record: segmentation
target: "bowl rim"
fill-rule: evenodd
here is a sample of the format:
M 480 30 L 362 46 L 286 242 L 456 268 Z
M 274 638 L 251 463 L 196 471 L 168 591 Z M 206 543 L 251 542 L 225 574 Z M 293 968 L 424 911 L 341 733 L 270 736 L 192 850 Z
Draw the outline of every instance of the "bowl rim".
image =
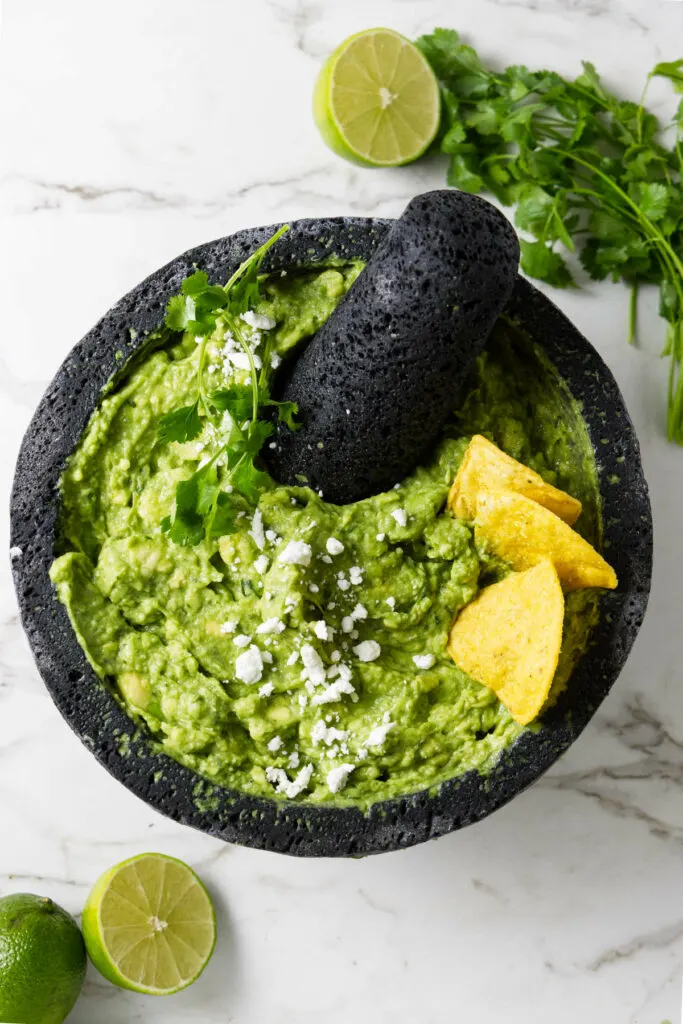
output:
M 160 752 L 152 740 L 128 717 L 89 664 L 49 578 L 58 523 L 58 479 L 104 389 L 116 385 L 150 332 L 161 324 L 166 303 L 194 267 L 206 270 L 211 281 L 225 281 L 239 263 L 281 225 L 277 224 L 237 232 L 188 250 L 143 280 L 108 311 L 67 356 L 39 404 L 24 437 L 17 462 L 10 504 L 11 544 L 23 552 L 11 562 L 22 622 L 40 673 L 53 700 L 68 724 L 106 769 L 137 796 L 164 815 L 229 842 L 299 856 L 359 856 L 405 848 L 476 822 L 503 806 L 542 775 L 579 736 L 618 677 L 645 615 L 652 570 L 652 517 L 637 437 L 614 377 L 594 348 L 548 298 L 520 276 L 506 311 L 539 342 L 574 395 L 584 402 L 584 418 L 596 455 L 603 508 L 603 540 L 620 579 L 619 589 L 601 595 L 599 620 L 588 647 L 572 673 L 571 685 L 543 718 L 537 733 L 524 732 L 485 776 L 472 771 L 431 788 L 376 803 L 365 812 L 355 806 L 324 806 L 255 797 L 216 785 Z M 296 220 L 263 265 L 266 272 L 369 256 L 392 222 L 388 218 L 340 217 Z M 617 500 L 611 480 L 620 481 Z

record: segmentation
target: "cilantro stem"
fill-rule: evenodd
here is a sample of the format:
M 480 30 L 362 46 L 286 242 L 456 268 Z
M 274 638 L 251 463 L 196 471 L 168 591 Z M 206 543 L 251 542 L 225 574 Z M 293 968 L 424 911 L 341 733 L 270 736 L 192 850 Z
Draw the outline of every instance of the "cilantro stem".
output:
M 268 251 L 289 229 L 289 224 L 283 224 L 278 231 L 256 250 L 240 265 L 227 282 L 224 287 L 227 293 L 233 286 L 254 263 L 261 262 L 263 258 Z
M 639 286 L 637 282 L 632 282 L 630 290 L 629 313 L 629 318 L 628 343 L 633 346 L 636 342 L 637 332 L 638 291 Z
M 252 351 L 245 338 L 241 328 L 236 319 L 230 315 L 226 314 L 226 319 L 229 325 L 231 331 L 247 356 L 249 363 L 252 394 L 252 423 L 256 421 L 258 417 L 259 399 L 259 392 L 258 377 Z

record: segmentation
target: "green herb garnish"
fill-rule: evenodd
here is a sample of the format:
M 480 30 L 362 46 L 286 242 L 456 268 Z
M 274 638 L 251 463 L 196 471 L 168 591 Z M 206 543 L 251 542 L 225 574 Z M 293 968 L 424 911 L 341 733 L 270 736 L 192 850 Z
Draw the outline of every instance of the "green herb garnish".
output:
M 443 103 L 441 148 L 450 158 L 447 182 L 469 192 L 491 192 L 505 205 L 516 204 L 515 223 L 534 238 L 521 241 L 521 267 L 526 274 L 560 288 L 575 284 L 558 246 L 575 251 L 591 278 L 626 282 L 631 288 L 629 342 L 636 338 L 638 286 L 649 283 L 660 286 L 660 313 L 667 322 L 665 353 L 670 359 L 667 430 L 668 438 L 683 445 L 683 193 L 683 100 L 673 122 L 676 139 L 672 149 L 663 142 L 659 120 L 644 107 L 645 89 L 639 103 L 621 100 L 605 89 L 593 65 L 585 61 L 582 74 L 572 82 L 555 73 L 513 66 L 496 73 L 485 66 L 474 49 L 462 43 L 456 31 L 439 29 L 417 41 L 440 81 Z M 683 94 L 683 60 L 657 64 L 648 77 L 645 88 L 654 77 L 668 78 L 676 91 Z
M 254 463 L 266 440 L 274 431 L 273 422 L 262 417 L 270 409 L 277 410 L 278 418 L 291 429 L 298 429 L 295 419 L 298 409 L 295 403 L 274 401 L 268 390 L 265 361 L 259 377 L 240 316 L 257 305 L 261 297 L 259 271 L 265 254 L 289 228 L 285 225 L 239 267 L 224 287 L 210 285 L 205 271 L 197 271 L 183 281 L 180 294 L 169 299 L 165 323 L 171 331 L 188 333 L 196 338 L 200 345 L 195 401 L 190 405 L 172 411 L 161 418 L 158 428 L 159 443 L 191 441 L 200 435 L 207 422 L 220 431 L 226 411 L 230 417 L 230 428 L 209 460 L 187 479 L 176 485 L 174 513 L 162 521 L 161 527 L 175 543 L 186 546 L 234 532 L 236 515 L 240 508 L 239 494 L 253 505 L 270 479 Z M 249 385 L 236 384 L 227 389 L 207 392 L 205 386 L 207 345 L 220 320 L 248 357 L 251 372 Z

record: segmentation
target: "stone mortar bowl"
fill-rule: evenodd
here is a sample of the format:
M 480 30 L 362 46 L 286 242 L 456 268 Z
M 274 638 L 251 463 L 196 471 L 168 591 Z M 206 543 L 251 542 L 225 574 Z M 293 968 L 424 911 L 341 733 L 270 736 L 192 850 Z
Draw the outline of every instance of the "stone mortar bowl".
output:
M 507 310 L 544 349 L 573 394 L 580 401 L 597 462 L 603 510 L 604 541 L 620 581 L 619 589 L 601 596 L 600 619 L 563 695 L 542 720 L 538 733 L 524 733 L 486 776 L 471 772 L 424 791 L 375 804 L 366 814 L 354 807 L 327 807 L 256 798 L 218 787 L 167 757 L 125 714 L 107 687 L 96 677 L 76 639 L 65 610 L 57 600 L 48 573 L 53 557 L 59 513 L 58 479 L 106 385 L 117 376 L 163 318 L 166 304 L 195 266 L 207 271 L 211 281 L 223 283 L 243 260 L 277 229 L 272 226 L 246 230 L 192 249 L 147 278 L 114 306 L 71 352 L 47 390 L 26 433 L 18 460 L 11 502 L 11 544 L 23 550 L 12 566 L 22 621 L 38 667 L 55 704 L 80 739 L 115 778 L 162 814 L 229 842 L 300 856 L 360 856 L 408 847 L 474 823 L 501 807 L 541 776 L 579 736 L 619 675 L 644 617 L 651 580 L 652 542 L 651 510 L 636 435 L 613 376 L 593 347 L 551 302 L 520 277 Z M 391 222 L 366 218 L 308 219 L 294 223 L 263 266 L 268 271 L 371 256 Z

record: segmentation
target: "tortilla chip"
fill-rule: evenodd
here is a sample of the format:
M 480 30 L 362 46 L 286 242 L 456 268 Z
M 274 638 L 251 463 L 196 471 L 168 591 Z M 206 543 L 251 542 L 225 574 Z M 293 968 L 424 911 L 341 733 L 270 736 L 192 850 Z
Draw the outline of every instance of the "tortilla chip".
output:
M 526 725 L 537 717 L 548 697 L 557 665 L 561 646 L 564 614 L 564 598 L 557 572 L 550 561 L 545 560 L 524 572 L 511 574 L 503 580 L 484 589 L 472 603 L 465 607 L 456 620 L 450 634 L 448 650 L 455 663 L 477 681 L 493 690 L 518 724 Z
M 614 570 L 590 544 L 557 516 L 531 499 L 510 490 L 479 494 L 475 524 L 475 542 L 482 543 L 516 570 L 525 570 L 546 559 L 552 562 L 566 591 L 589 587 L 616 588 L 618 582 Z
M 545 482 L 540 475 L 505 453 L 482 435 L 473 435 L 449 494 L 448 504 L 457 517 L 468 519 L 475 519 L 478 495 L 482 492 L 509 490 L 522 494 L 548 509 L 571 526 L 576 521 L 582 510 L 581 502 L 559 489 Z

